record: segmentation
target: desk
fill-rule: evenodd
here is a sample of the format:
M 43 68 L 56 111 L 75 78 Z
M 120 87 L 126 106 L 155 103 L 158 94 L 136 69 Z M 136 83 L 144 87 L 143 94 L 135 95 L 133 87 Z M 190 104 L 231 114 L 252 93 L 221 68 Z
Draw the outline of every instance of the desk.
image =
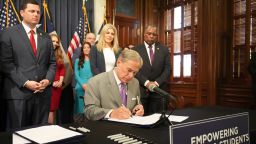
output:
M 113 122 L 103 121 L 93 121 L 95 122 L 90 121 L 83 124 L 82 125 L 87 128 L 91 130 L 91 132 L 87 134 L 86 135 L 85 139 L 86 143 L 91 144 L 95 143 L 113 144 L 111 143 L 116 144 L 111 140 L 107 138 L 107 136 L 120 133 L 124 134 L 127 133 L 133 134 L 139 137 L 141 137 L 151 141 L 155 143 L 162 144 L 166 144 L 166 142 L 169 142 L 169 130 L 168 126 L 163 126 L 152 129 L 145 128 L 141 128 L 129 125 L 123 124 L 118 124 Z M 80 123 L 79 126 L 81 126 Z
M 85 141 L 89 144 L 92 143 L 109 143 L 107 144 L 115 143 L 105 137 L 109 135 L 120 133 L 131 133 L 149 140 L 155 143 L 162 144 L 169 144 L 169 127 L 167 126 L 162 125 L 158 127 L 150 129 L 148 128 L 143 128 L 119 123 L 104 121 L 89 121 L 82 124 L 74 124 L 74 126 L 78 126 L 81 125 L 91 130 L 91 133 L 86 135 Z M 250 116 L 250 128 L 250 132 L 256 131 L 256 127 L 252 127 L 253 123 L 255 123 L 256 119 L 252 119 L 255 118 L 251 116 L 253 114 L 252 111 L 245 110 L 241 109 L 222 107 L 214 106 L 215 107 L 204 106 L 206 107 L 188 108 L 176 110 L 172 113 L 175 115 L 189 116 L 189 118 L 182 123 L 198 120 L 210 118 L 220 116 L 238 113 L 248 111 Z M 251 136 L 251 139 L 256 136 L 254 135 L 255 136 Z M 251 142 L 252 144 L 252 139 Z
M 121 133 L 130 133 L 146 139 L 158 144 L 169 144 L 169 127 L 167 126 L 162 125 L 158 127 L 150 129 L 148 128 L 144 128 L 118 123 L 106 121 L 101 120 L 103 121 L 88 121 L 81 123 L 75 123 L 70 125 L 76 127 L 83 126 L 91 130 L 91 132 L 87 134 L 86 135 L 83 143 L 88 144 L 96 144 L 100 143 L 113 144 L 115 143 L 109 139 L 107 139 L 107 136 L 114 134 Z M 255 134 L 256 129 L 253 124 L 256 121 L 254 113 L 255 115 L 256 111 L 251 111 L 240 109 L 221 107 L 216 106 L 212 107 L 206 106 L 208 107 L 188 108 L 176 110 L 175 110 L 173 114 L 176 115 L 189 116 L 189 118 L 182 123 L 198 120 L 214 117 L 237 113 L 246 111 L 249 112 L 250 118 L 250 132 Z M 8 142 L 7 138 L 10 138 L 10 134 L 3 133 L 5 134 L 0 134 L 0 140 L 1 144 L 5 139 L 4 143 Z M 251 135 L 251 143 L 255 143 L 255 138 L 256 136 Z M 12 140 L 9 140 L 10 144 Z

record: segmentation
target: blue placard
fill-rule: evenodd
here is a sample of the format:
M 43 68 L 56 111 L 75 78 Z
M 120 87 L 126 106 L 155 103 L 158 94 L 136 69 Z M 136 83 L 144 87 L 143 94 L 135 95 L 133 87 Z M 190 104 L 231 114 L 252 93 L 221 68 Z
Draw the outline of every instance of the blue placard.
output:
M 170 126 L 169 130 L 170 134 L 170 144 L 248 144 L 250 143 L 249 132 L 249 117 L 248 112 L 243 112 L 245 113 L 241 113 L 211 118 L 202 120 L 191 122 Z

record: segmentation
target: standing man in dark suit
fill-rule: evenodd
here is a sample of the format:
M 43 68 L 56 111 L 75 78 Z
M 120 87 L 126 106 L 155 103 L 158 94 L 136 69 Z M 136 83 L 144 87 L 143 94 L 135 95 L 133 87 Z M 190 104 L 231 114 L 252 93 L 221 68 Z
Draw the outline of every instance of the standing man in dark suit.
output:
M 24 0 L 21 8 L 20 13 L 23 18 L 23 20 L 21 24 L 3 30 L 0 36 L 0 61 L 2 65 L 2 69 L 1 69 L 5 76 L 3 86 L 3 95 L 7 102 L 7 130 L 11 130 L 15 128 L 19 128 L 27 126 L 47 123 L 50 105 L 51 89 L 50 85 L 53 81 L 56 67 L 52 43 L 48 34 L 36 28 L 36 26 L 40 19 L 40 8 L 38 3 L 34 0 Z
M 138 46 L 133 50 L 135 50 L 139 53 L 142 58 L 144 63 L 142 67 L 138 73 L 137 73 L 136 77 L 139 81 L 141 88 L 141 101 L 144 107 L 145 111 L 146 114 L 165 111 L 167 107 L 168 98 L 155 93 L 150 91 L 150 87 L 156 86 L 157 87 L 164 88 L 166 84 L 165 85 L 165 81 L 169 80 L 170 74 L 171 72 L 170 57 L 169 53 L 168 48 L 156 42 L 157 38 L 157 28 L 154 26 L 149 26 L 145 28 L 144 37 L 144 43 Z
M 2 96 L 3 79 L 3 77 L 4 77 L 2 73 L 0 71 L 0 132 L 5 131 L 6 119 L 5 120 L 6 116 L 6 109 L 5 102 Z M 1 64 L 0 62 L 0 69 L 2 69 Z

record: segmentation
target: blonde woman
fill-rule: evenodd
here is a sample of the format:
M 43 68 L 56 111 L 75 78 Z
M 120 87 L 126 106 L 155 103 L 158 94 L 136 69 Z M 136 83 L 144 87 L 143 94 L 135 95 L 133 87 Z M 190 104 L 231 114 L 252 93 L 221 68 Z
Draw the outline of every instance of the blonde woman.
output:
M 93 73 L 93 75 L 96 75 L 103 72 L 111 71 L 115 67 L 116 61 L 120 52 L 120 51 L 117 34 L 117 29 L 111 24 L 106 24 L 102 29 L 97 45 L 91 49 L 90 57 L 91 69 Z
M 52 93 L 50 107 L 50 111 L 48 121 L 48 123 L 53 124 L 55 118 L 57 108 L 58 110 L 61 95 L 62 91 L 63 82 L 65 74 L 65 70 L 63 57 L 61 48 L 60 47 L 60 41 L 59 37 L 55 34 L 50 34 L 53 45 L 55 57 L 56 59 L 56 70 L 55 77 L 54 81 L 52 85 Z

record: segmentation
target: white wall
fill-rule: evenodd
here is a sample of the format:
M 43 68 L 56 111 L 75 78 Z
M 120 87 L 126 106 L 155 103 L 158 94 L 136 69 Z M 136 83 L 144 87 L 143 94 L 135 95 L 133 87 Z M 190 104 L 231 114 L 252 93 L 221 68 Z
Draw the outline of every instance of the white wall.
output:
M 106 9 L 105 11 L 106 7 L 106 0 L 94 0 L 94 29 L 96 36 L 104 20 L 104 16 Z

